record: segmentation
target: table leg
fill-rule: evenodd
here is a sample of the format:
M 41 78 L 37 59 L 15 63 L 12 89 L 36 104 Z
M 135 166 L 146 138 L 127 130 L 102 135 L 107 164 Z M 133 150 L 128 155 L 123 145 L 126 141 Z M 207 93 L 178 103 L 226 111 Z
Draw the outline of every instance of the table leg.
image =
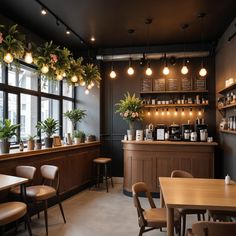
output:
M 160 207 L 163 208 L 165 207 L 165 204 L 162 192 L 161 187 L 160 190 Z
M 21 195 L 24 202 L 27 203 L 26 198 L 26 189 L 25 184 L 21 184 L 20 186 L 21 190 Z
M 167 236 L 174 236 L 174 208 L 167 208 Z

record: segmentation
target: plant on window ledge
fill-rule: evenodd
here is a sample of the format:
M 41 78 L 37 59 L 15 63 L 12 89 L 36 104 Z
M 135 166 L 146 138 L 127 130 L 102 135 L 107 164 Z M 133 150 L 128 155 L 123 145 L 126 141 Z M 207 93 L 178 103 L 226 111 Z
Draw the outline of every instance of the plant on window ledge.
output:
M 77 122 L 81 122 L 81 121 L 87 114 L 86 115 L 86 110 L 77 109 L 73 109 L 75 110 L 68 111 L 64 113 L 64 116 L 69 119 L 72 123 L 73 129 L 76 130 L 76 124 Z
M 1 60 L 2 60 L 8 64 L 12 62 L 13 62 L 14 59 L 18 59 L 23 57 L 24 53 L 25 37 L 25 35 L 21 34 L 17 29 L 18 25 L 16 24 L 12 26 L 11 26 L 7 31 L 3 25 L 0 25 L 0 56 Z

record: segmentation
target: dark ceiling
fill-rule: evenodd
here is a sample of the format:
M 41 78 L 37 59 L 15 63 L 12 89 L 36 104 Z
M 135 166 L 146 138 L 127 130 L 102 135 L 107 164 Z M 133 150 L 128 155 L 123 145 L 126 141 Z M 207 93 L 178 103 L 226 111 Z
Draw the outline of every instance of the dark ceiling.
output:
M 157 45 L 179 44 L 184 42 L 189 43 L 199 43 L 201 40 L 201 33 L 204 29 L 204 42 L 211 42 L 215 41 L 219 38 L 236 15 L 236 0 L 134 0 L 40 0 L 43 4 L 60 18 L 90 46 L 97 48 L 112 48 L 136 46 Z M 74 49 L 80 49 L 84 46 L 74 34 L 68 35 L 65 34 L 65 27 L 61 24 L 57 26 L 55 17 L 50 14 L 44 16 L 40 15 L 41 7 L 37 1 L 33 0 L 1 0 L 1 6 L 0 10 L 1 14 L 7 16 L 23 26 L 47 40 L 52 40 L 58 44 L 67 46 Z M 146 18 L 152 18 L 153 22 L 148 27 L 145 23 Z M 207 14 L 202 20 L 197 17 L 202 11 Z M 189 27 L 185 30 L 181 29 L 181 25 L 188 23 Z M 133 34 L 128 34 L 128 29 L 136 29 Z M 97 39 L 93 44 L 90 40 L 91 35 Z

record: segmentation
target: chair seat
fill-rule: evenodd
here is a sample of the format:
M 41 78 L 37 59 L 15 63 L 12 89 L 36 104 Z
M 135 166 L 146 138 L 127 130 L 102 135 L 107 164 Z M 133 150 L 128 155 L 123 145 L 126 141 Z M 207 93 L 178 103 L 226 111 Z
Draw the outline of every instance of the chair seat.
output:
M 29 200 L 34 200 L 39 201 L 48 199 L 54 196 L 56 196 L 56 190 L 52 187 L 45 185 L 34 185 L 36 186 L 31 186 L 26 188 L 26 192 L 27 198 L 31 199 Z
M 112 159 L 111 158 L 99 157 L 101 158 L 97 158 L 93 160 L 94 163 L 103 164 L 105 164 L 112 161 Z
M 166 227 L 167 218 L 166 209 L 167 208 L 148 208 L 150 209 L 145 209 L 143 213 L 144 217 L 144 218 L 147 222 L 147 226 L 150 227 L 155 227 L 157 228 Z M 175 222 L 179 221 L 180 216 L 177 210 L 175 210 L 174 217 Z
M 1 203 L 0 206 L 0 226 L 3 225 L 5 225 L 11 222 L 15 221 L 19 219 L 25 215 L 27 211 L 27 207 L 25 203 L 21 202 L 9 202 L 5 203 Z

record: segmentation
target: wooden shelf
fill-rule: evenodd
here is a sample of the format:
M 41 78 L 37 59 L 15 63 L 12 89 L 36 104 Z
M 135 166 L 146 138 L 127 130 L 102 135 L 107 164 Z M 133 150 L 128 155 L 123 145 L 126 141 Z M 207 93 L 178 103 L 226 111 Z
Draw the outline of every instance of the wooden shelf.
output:
M 180 94 L 184 93 L 182 94 L 187 93 L 208 93 L 208 90 L 191 90 L 189 91 L 141 91 L 140 94 Z
M 158 108 L 173 107 L 204 107 L 209 105 L 207 104 L 157 104 L 153 105 L 152 104 L 148 105 L 144 105 L 145 108 Z
M 219 132 L 223 133 L 236 134 L 236 131 L 228 130 L 219 130 Z
M 229 91 L 235 89 L 236 89 L 236 83 L 233 84 L 219 91 L 219 92 L 217 93 L 224 94 Z
M 236 103 L 234 103 L 232 104 L 227 105 L 220 107 L 218 107 L 218 110 L 223 110 L 229 108 L 236 107 Z

